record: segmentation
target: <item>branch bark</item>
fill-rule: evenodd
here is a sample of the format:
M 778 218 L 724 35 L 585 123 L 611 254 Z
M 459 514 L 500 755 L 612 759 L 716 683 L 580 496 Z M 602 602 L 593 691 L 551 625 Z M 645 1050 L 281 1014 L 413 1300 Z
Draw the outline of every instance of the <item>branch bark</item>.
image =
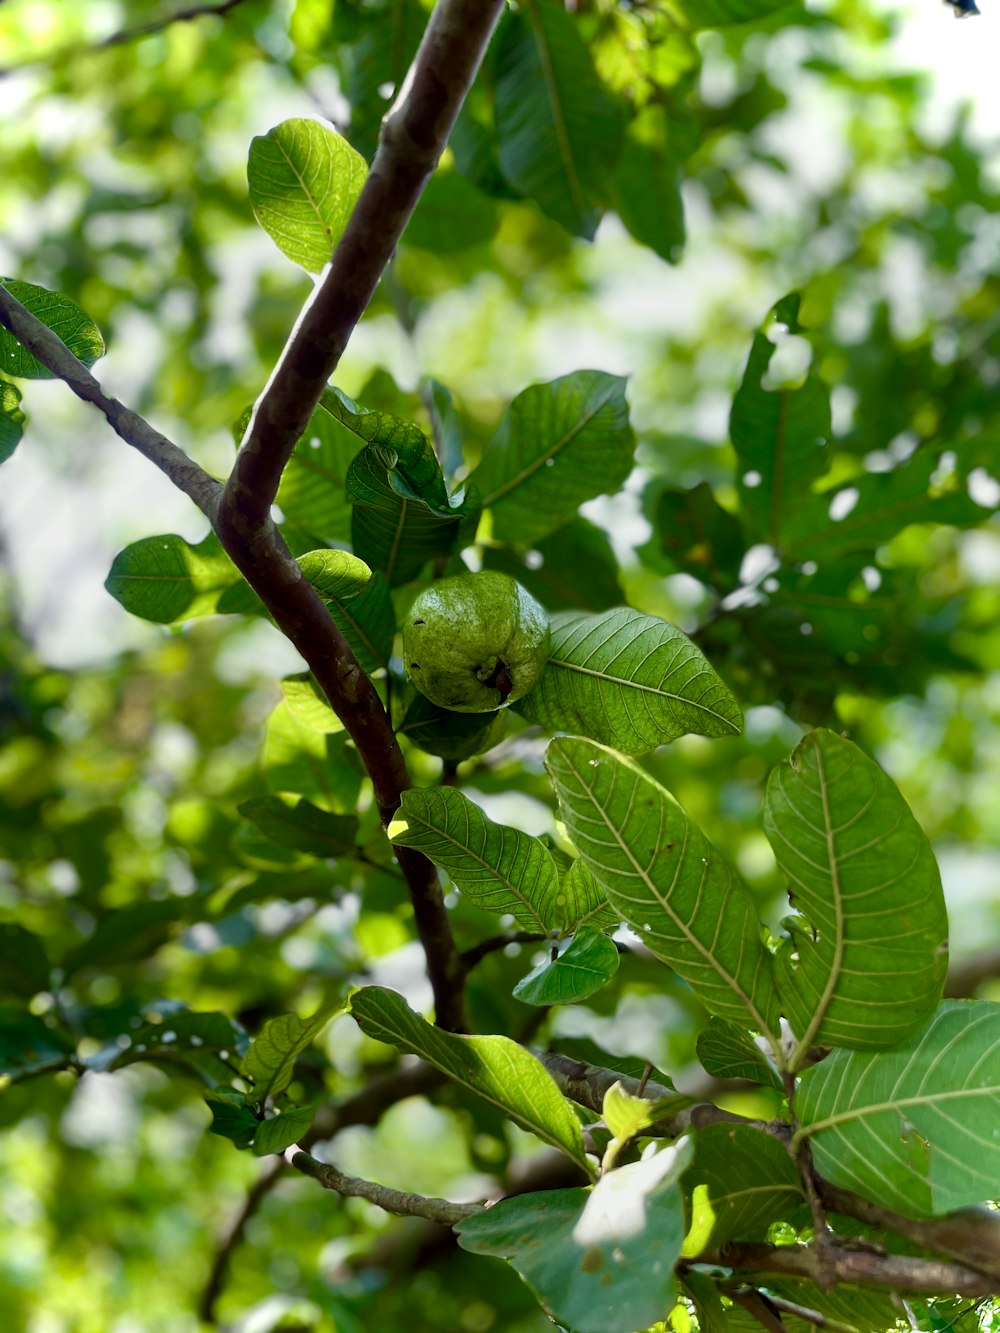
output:
M 418 1217 L 450 1227 L 482 1211 L 484 1206 L 480 1203 L 463 1204 L 397 1190 L 344 1173 L 332 1164 L 319 1161 L 307 1153 L 299 1151 L 291 1159 L 292 1166 L 315 1179 L 323 1186 L 344 1196 L 365 1198 L 388 1212 L 401 1216 Z

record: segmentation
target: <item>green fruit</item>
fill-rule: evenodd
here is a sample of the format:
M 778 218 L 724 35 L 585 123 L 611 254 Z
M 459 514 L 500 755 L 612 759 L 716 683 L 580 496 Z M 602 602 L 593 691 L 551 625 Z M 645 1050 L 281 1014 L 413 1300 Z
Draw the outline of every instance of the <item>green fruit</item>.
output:
M 538 685 L 549 655 L 549 624 L 545 610 L 515 579 L 498 572 L 486 571 L 438 580 L 415 599 L 402 630 L 404 665 L 414 684 L 430 701 L 456 712 L 489 712 L 513 702 Z

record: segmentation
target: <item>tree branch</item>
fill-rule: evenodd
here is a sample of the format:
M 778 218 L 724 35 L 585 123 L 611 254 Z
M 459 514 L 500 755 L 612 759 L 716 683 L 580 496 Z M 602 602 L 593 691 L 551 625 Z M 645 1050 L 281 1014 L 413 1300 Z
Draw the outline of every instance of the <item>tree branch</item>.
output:
M 284 468 L 373 293 L 425 185 L 439 159 L 503 8 L 503 0 L 439 0 L 398 98 L 384 119 L 379 147 L 364 186 L 330 264 L 301 315 L 257 404 L 224 494 L 223 510 L 248 532 L 265 526 Z
M 996 1294 L 1000 1289 L 996 1282 L 962 1264 L 849 1249 L 834 1245 L 821 1256 L 813 1246 L 774 1246 L 762 1243 L 730 1242 L 717 1251 L 705 1251 L 691 1262 L 721 1266 L 746 1274 L 754 1281 L 769 1276 L 805 1279 L 820 1284 L 825 1282 L 862 1284 L 901 1292 L 978 1297 Z
M 479 1203 L 461 1204 L 397 1190 L 344 1173 L 332 1164 L 319 1161 L 307 1153 L 299 1151 L 291 1159 L 292 1166 L 315 1179 L 325 1187 L 347 1197 L 361 1197 L 396 1215 L 418 1217 L 450 1227 L 482 1211 L 484 1205 Z
M 550 937 L 540 933 L 522 930 L 491 937 L 463 951 L 461 955 L 462 964 L 466 972 L 471 971 L 480 961 L 491 953 L 501 950 L 512 944 L 543 942 Z
M 57 378 L 62 380 L 79 398 L 98 407 L 114 430 L 122 439 L 152 462 L 212 520 L 223 490 L 221 484 L 207 473 L 181 449 L 149 424 L 144 418 L 104 392 L 98 380 L 66 346 L 61 339 L 21 303 L 0 282 L 0 323 L 47 369 Z
M 265 1198 L 285 1172 L 287 1165 L 281 1156 L 267 1163 L 256 1181 L 247 1193 L 240 1207 L 219 1237 L 208 1278 L 202 1291 L 198 1306 L 198 1318 L 207 1323 L 215 1323 L 215 1307 L 227 1279 L 232 1257 L 244 1238 L 247 1226 Z

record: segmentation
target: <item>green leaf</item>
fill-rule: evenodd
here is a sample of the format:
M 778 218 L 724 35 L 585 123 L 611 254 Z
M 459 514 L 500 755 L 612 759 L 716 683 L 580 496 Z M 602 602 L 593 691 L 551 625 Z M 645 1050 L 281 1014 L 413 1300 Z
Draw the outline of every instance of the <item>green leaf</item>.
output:
M 363 446 L 363 441 L 327 411 L 322 402 L 313 413 L 307 428 L 297 443 L 282 476 L 276 499 L 283 518 L 281 525 L 282 534 L 295 554 L 349 542 L 351 530 L 351 508 L 346 489 L 347 474 L 351 462 Z
M 401 724 L 396 727 L 396 736 L 403 737 L 420 749 L 448 760 L 459 761 L 489 750 L 503 738 L 509 721 L 506 710 L 489 713 L 457 713 L 434 704 L 422 694 L 416 693 L 408 708 Z
M 707 1026 L 698 1036 L 696 1046 L 698 1058 L 708 1074 L 721 1079 L 740 1079 L 768 1086 L 783 1094 L 784 1088 L 781 1078 L 772 1062 L 760 1049 L 746 1028 L 724 1019 L 712 1017 Z
M 342 550 L 318 550 L 299 556 L 297 562 L 306 578 L 322 597 L 333 619 L 349 643 L 363 669 L 369 672 L 386 665 L 391 654 L 395 627 L 395 615 L 387 580 L 379 574 L 374 575 L 362 560 Z
M 653 953 L 686 979 L 711 1013 L 752 1025 L 771 1038 L 778 1030 L 778 1010 L 770 957 L 761 940 L 751 893 L 667 791 L 635 764 L 586 739 L 558 738 L 548 746 L 546 763 L 569 835 L 615 907 Z
M 602 1118 L 613 1137 L 620 1143 L 627 1142 L 653 1123 L 652 1105 L 648 1100 L 628 1094 L 620 1082 L 612 1085 L 604 1095 L 602 1106 Z
M 44 944 L 39 937 L 15 922 L 0 923 L 0 993 L 12 995 L 30 999 L 39 992 L 48 989 L 50 981 L 50 965 Z
M 0 378 L 0 464 L 10 458 L 23 435 L 23 425 L 26 418 L 20 408 L 21 394 L 18 388 L 7 380 Z
M 34 284 L 7 278 L 0 278 L 0 282 L 12 296 L 61 339 L 68 349 L 89 369 L 105 352 L 104 340 L 98 327 L 82 309 L 66 296 Z M 14 378 L 33 379 L 51 379 L 54 375 L 36 360 L 5 327 L 0 326 L 0 371 Z
M 307 800 L 290 794 L 248 799 L 237 806 L 239 813 L 249 820 L 267 837 L 280 844 L 305 852 L 311 856 L 326 858 L 348 857 L 355 853 L 359 821 L 352 815 L 336 815 L 320 809 Z
M 619 566 L 607 534 L 596 525 L 579 516 L 535 544 L 526 561 L 510 548 L 489 546 L 484 549 L 483 567 L 506 573 L 517 580 L 550 611 L 570 608 L 587 611 L 602 611 L 621 604 L 623 597 L 618 575 Z
M 170 937 L 177 925 L 197 910 L 195 899 L 166 898 L 138 902 L 127 907 L 110 911 L 100 919 L 89 935 L 65 956 L 62 965 L 67 975 L 83 967 L 98 966 L 115 966 L 152 956 Z
M 560 891 L 557 903 L 559 920 L 564 931 L 585 925 L 592 925 L 605 929 L 613 929 L 621 923 L 620 915 L 607 898 L 605 891 L 584 860 L 578 857 L 564 867 L 557 857 L 560 873 Z
M 728 591 L 737 586 L 745 545 L 739 521 L 719 504 L 710 485 L 705 481 L 689 490 L 662 490 L 657 493 L 648 514 L 653 527 L 653 536 L 639 553 L 655 568 L 665 566 L 688 573 L 720 591 Z
M 554 960 L 548 959 L 528 973 L 513 989 L 513 996 L 525 1003 L 543 1006 L 574 1003 L 587 998 L 602 988 L 617 972 L 620 960 L 617 948 L 611 939 L 594 927 L 584 927 L 576 932 L 566 949 Z
M 7 1075 L 15 1079 L 47 1070 L 65 1067 L 73 1054 L 73 1044 L 68 1034 L 63 1034 L 41 1017 L 12 1006 L 0 1006 L 0 1075 Z
M 628 125 L 614 183 L 615 208 L 624 224 L 635 239 L 648 246 L 669 263 L 676 263 L 680 257 L 686 237 L 683 201 L 681 194 L 682 173 L 681 165 L 693 144 L 675 142 L 675 128 L 665 107 L 654 103 L 640 111 Z
M 380 987 L 366 987 L 353 993 L 350 1009 L 363 1031 L 370 1037 L 416 1055 L 487 1100 L 522 1127 L 563 1152 L 589 1173 L 591 1168 L 584 1150 L 579 1121 L 542 1065 L 523 1046 L 503 1036 L 457 1036 L 437 1028 L 412 1011 L 400 995 Z
M 195 546 L 174 534 L 144 538 L 124 548 L 115 558 L 105 584 L 107 591 L 131 614 L 154 623 L 170 624 L 209 614 L 262 610 L 261 604 L 224 551 L 213 532 Z
M 323 808 L 342 813 L 353 809 L 361 786 L 362 774 L 356 752 L 344 731 L 322 732 L 303 720 L 286 701 L 273 710 L 267 721 L 263 756 L 266 780 L 272 792 L 288 792 L 308 797 Z
M 137 1062 L 177 1065 L 192 1071 L 211 1085 L 232 1080 L 233 1070 L 226 1062 L 240 1058 L 247 1048 L 248 1039 L 244 1030 L 222 1013 L 180 1010 L 163 1014 L 158 1023 L 149 1023 L 121 1034 L 117 1040 L 122 1052 L 114 1058 L 108 1068 L 115 1070 Z
M 511 184 L 572 233 L 592 239 L 598 222 L 594 206 L 606 193 L 606 177 L 618 155 L 623 130 L 620 108 L 595 72 L 588 47 L 564 8 L 553 0 L 532 0 L 502 20 L 493 44 L 495 118 L 501 171 Z
M 287 257 L 311 273 L 318 273 L 328 263 L 343 232 L 367 175 L 367 163 L 343 137 L 317 120 L 295 118 L 287 120 L 251 141 L 248 166 L 248 181 L 251 205 L 258 222 Z
M 763 823 L 800 918 L 791 920 L 792 937 L 776 958 L 776 975 L 785 1015 L 799 1040 L 795 1063 L 816 1043 L 866 1049 L 892 1045 L 926 1021 L 940 1000 L 947 967 L 947 918 L 938 869 L 930 845 L 892 781 L 859 748 L 830 731 L 818 730 L 807 735 L 788 760 L 770 774 Z
M 684 1222 L 678 1179 L 690 1159 L 690 1144 L 684 1141 L 653 1156 L 606 1173 L 592 1190 L 566 1189 L 509 1198 L 455 1226 L 462 1249 L 509 1260 L 536 1295 L 549 1318 L 580 1333 L 634 1333 L 660 1320 L 674 1302 L 673 1267 L 680 1253 Z
M 766 389 L 763 383 L 777 346 L 763 331 L 755 336 L 740 389 L 733 399 L 729 433 L 737 456 L 740 509 L 746 528 L 758 538 L 781 550 L 788 526 L 799 517 L 812 486 L 829 469 L 831 432 L 829 388 L 811 371 L 799 387 Z M 798 297 L 787 297 L 770 313 L 771 326 L 795 336 L 801 332 L 797 321 Z
M 472 478 L 482 497 L 482 507 L 492 509 L 494 538 L 515 545 L 529 545 L 568 523 L 581 503 L 601 494 L 618 490 L 632 471 L 634 443 L 625 396 L 626 379 L 597 371 L 578 371 L 547 383 L 530 386 L 513 399 L 497 436 Z
M 296 1143 L 309 1131 L 319 1103 L 312 1103 L 304 1106 L 286 1109 L 274 1117 L 258 1123 L 252 1146 L 254 1155 L 260 1157 L 284 1152 L 287 1148 Z
M 551 617 L 550 657 L 539 685 L 519 702 L 516 709 L 530 721 L 549 729 L 586 734 L 627 754 L 640 753 L 689 733 L 716 737 L 738 735 L 743 728 L 739 706 L 699 649 L 680 630 L 655 617 L 623 608 L 596 615 L 562 612 Z
M 742 24 L 764 19 L 784 9 L 801 7 L 798 0 L 674 0 L 674 7 L 683 15 L 692 28 L 715 28 Z
M 374 155 L 382 120 L 399 91 L 427 24 L 427 7 L 418 0 L 376 0 L 368 6 L 336 5 L 326 11 L 332 15 L 333 31 L 327 50 L 336 60 L 341 76 L 342 91 L 350 106 L 350 137 L 359 150 L 369 156 Z
M 296 1059 L 307 1048 L 335 1014 L 346 1009 L 345 1003 L 339 999 L 326 1001 L 311 1017 L 301 1018 L 295 1014 L 280 1015 L 267 1021 L 256 1038 L 251 1043 L 242 1060 L 241 1072 L 253 1085 L 252 1099 L 258 1103 L 279 1096 L 287 1087 L 291 1080 Z
M 907 1217 L 930 1217 L 995 1198 L 1000 1174 L 1000 1138 L 995 1130 L 1000 1119 L 1000 1006 L 984 1001 L 943 1003 L 928 1026 L 893 1049 L 875 1053 L 837 1051 L 803 1074 L 795 1102 L 800 1136 L 809 1140 L 819 1172 L 833 1183 L 855 1191 Z
M 770 1223 L 782 1219 L 803 1203 L 798 1171 L 784 1143 L 762 1131 L 734 1123 L 705 1126 L 694 1137 L 694 1162 L 684 1175 L 684 1189 L 689 1195 L 689 1236 L 685 1243 L 685 1254 L 693 1258 L 704 1249 L 717 1249 L 731 1239 L 764 1240 Z
M 450 255 L 488 241 L 496 232 L 500 216 L 496 204 L 458 171 L 439 168 L 432 176 L 422 194 L 412 217 L 401 239 L 401 244 L 432 252 L 438 255 Z
M 329 705 L 315 680 L 307 671 L 283 678 L 280 683 L 281 692 L 289 711 L 298 725 L 307 730 L 330 734 L 344 731 L 343 724 Z
M 445 869 L 461 893 L 471 902 L 487 911 L 512 915 L 521 927 L 547 933 L 560 929 L 559 879 L 555 861 L 540 840 L 513 828 L 495 823 L 457 788 L 440 788 L 404 790 L 400 806 L 387 830 L 392 844 L 414 848 Z
M 208 1131 L 231 1140 L 238 1149 L 246 1149 L 252 1144 L 259 1127 L 259 1121 L 245 1103 L 243 1095 L 231 1089 L 220 1088 L 203 1095 L 213 1117 Z

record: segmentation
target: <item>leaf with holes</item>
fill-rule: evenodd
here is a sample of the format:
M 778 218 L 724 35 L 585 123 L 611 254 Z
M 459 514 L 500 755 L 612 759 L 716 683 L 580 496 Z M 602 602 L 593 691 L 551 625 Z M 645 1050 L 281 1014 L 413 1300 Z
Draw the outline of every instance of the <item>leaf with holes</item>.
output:
M 716 737 L 738 735 L 743 727 L 739 706 L 702 653 L 681 631 L 657 618 L 623 608 L 593 616 L 568 611 L 551 617 L 550 657 L 539 685 L 517 704 L 517 712 L 545 728 L 585 734 L 626 754 L 640 753 L 690 733 Z
M 488 1101 L 523 1128 L 564 1152 L 590 1175 L 591 1167 L 585 1153 L 579 1121 L 544 1067 L 523 1046 L 503 1036 L 458 1036 L 439 1029 L 414 1012 L 396 992 L 372 986 L 353 992 L 349 1008 L 363 1031 L 370 1037 L 393 1046 L 400 1051 L 415 1054 Z
M 621 147 L 623 119 L 619 106 L 596 74 L 588 47 L 571 16 L 554 0 L 535 0 L 506 15 L 497 32 L 492 51 L 499 165 L 507 181 L 572 233 L 591 239 L 598 223 L 595 207 L 606 199 L 608 174 Z
M 367 175 L 367 163 L 340 134 L 316 120 L 296 118 L 287 120 L 251 141 L 248 166 L 248 181 L 251 205 L 258 222 L 286 256 L 311 273 L 318 273 L 328 263 L 343 232 Z
M 866 1049 L 892 1045 L 927 1021 L 941 997 L 947 965 L 947 918 L 938 869 L 929 843 L 893 782 L 852 743 L 827 730 L 807 734 L 789 759 L 770 774 L 763 823 L 799 915 L 775 962 L 784 1013 L 800 1042 L 792 1062 L 796 1067 L 814 1044 Z
M 104 340 L 96 324 L 78 305 L 63 294 L 34 284 L 8 278 L 0 278 L 0 282 L 12 296 L 61 339 L 68 349 L 89 369 L 105 352 Z M 31 379 L 52 379 L 54 375 L 30 354 L 4 326 L 0 324 L 0 371 L 14 378 Z
M 672 797 L 637 765 L 604 747 L 582 738 L 566 737 L 549 743 L 546 764 L 568 833 L 616 909 L 654 953 L 688 981 L 711 1013 L 753 1026 L 772 1040 L 778 1029 L 778 1008 L 770 957 L 762 942 L 751 893 Z
M 804 1074 L 795 1100 L 800 1138 L 809 1141 L 818 1171 L 835 1184 L 848 1188 L 910 1218 L 936 1216 L 996 1197 L 1000 1165 L 1000 1006 L 990 1002 L 943 1002 L 929 1025 L 897 1047 L 876 1053 L 837 1051 Z
M 492 511 L 494 537 L 514 545 L 529 545 L 569 522 L 582 502 L 619 489 L 632 470 L 634 443 L 625 396 L 626 379 L 597 371 L 578 371 L 547 383 L 530 386 L 513 399 L 498 433 L 472 478 L 482 498 L 483 507 Z

